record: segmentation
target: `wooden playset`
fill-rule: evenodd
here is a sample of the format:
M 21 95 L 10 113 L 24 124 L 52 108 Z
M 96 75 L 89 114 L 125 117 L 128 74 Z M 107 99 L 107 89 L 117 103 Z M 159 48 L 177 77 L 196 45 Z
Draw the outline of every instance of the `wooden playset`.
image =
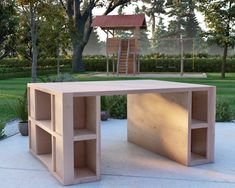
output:
M 116 71 L 117 74 L 134 74 L 139 73 L 139 63 L 138 58 L 140 51 L 140 47 L 139 43 L 140 37 L 140 30 L 147 28 L 146 24 L 145 15 L 143 14 L 138 14 L 136 15 L 114 15 L 96 16 L 92 23 L 92 27 L 100 27 L 106 33 L 107 37 L 106 43 L 107 65 L 106 70 L 107 68 L 107 74 L 109 74 L 109 56 L 112 55 L 112 63 L 113 71 L 112 69 L 113 75 Z M 124 38 L 121 38 L 115 35 L 115 31 L 125 31 L 128 30 L 132 32 L 132 36 Z M 117 57 L 117 60 L 115 61 L 114 57 Z M 111 34 L 111 37 L 108 35 Z
M 29 127 L 29 144 L 30 152 L 46 166 L 49 170 L 62 184 L 67 185 L 85 182 L 95 181 L 100 179 L 101 150 L 100 144 L 100 96 L 109 95 L 128 95 L 128 141 L 136 144 L 139 146 L 167 157 L 184 165 L 189 166 L 209 163 L 214 161 L 214 135 L 215 113 L 215 105 L 216 89 L 212 86 L 178 83 L 162 81 L 144 80 L 136 81 L 111 81 L 89 82 L 49 83 L 36 83 L 28 84 Z

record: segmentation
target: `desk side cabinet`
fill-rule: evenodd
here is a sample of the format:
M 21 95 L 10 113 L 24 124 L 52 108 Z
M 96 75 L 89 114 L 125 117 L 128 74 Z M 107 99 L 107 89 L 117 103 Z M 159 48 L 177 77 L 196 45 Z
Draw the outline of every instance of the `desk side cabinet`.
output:
M 100 101 L 100 97 L 95 96 L 89 97 L 74 97 L 73 94 L 52 94 L 29 87 L 28 88 L 29 134 L 29 144 L 30 152 L 46 166 L 49 170 L 62 184 L 67 185 L 86 182 L 100 180 Z
M 144 148 L 167 157 L 184 165 L 190 166 L 214 162 L 214 156 L 215 108 L 215 87 L 209 87 L 203 90 L 179 91 L 180 92 L 136 94 L 128 95 L 128 141 L 136 144 Z

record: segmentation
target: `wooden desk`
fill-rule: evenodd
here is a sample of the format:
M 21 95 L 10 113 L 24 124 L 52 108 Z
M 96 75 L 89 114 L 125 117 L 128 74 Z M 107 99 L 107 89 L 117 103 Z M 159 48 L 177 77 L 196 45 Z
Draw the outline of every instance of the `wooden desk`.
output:
M 100 96 L 105 95 L 128 95 L 128 141 L 136 144 L 142 147 L 167 157 L 184 165 L 188 166 L 207 163 L 214 161 L 214 138 L 215 108 L 216 88 L 212 86 L 179 83 L 162 81 L 144 80 L 135 80 L 131 81 L 111 81 L 89 82 L 49 83 L 44 83 L 28 84 L 29 124 L 29 146 L 31 153 L 43 163 L 49 170 L 62 184 L 66 185 L 100 180 L 100 108 Z

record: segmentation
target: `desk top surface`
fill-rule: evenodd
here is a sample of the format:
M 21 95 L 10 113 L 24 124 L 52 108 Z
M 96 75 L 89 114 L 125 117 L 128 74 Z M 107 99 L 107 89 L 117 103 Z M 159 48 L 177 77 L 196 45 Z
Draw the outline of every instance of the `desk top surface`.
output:
M 215 87 L 213 86 L 194 84 L 190 84 L 175 82 L 162 81 L 152 80 L 125 80 L 123 81 L 100 81 L 78 82 L 74 82 L 40 83 L 33 83 L 27 84 L 30 88 L 54 94 L 66 94 L 70 93 L 79 96 L 88 96 L 109 95 L 132 94 L 136 93 L 165 92 L 189 91 L 200 90 L 204 90 Z

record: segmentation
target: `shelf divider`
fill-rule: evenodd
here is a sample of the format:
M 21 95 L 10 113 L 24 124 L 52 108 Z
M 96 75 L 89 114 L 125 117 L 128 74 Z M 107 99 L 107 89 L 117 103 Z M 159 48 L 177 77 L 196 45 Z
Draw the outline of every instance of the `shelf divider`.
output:
M 37 155 L 37 156 L 42 163 L 49 168 L 53 167 L 52 166 L 52 154 L 39 154 L 41 155 Z
M 193 119 L 191 121 L 191 127 L 190 125 L 191 129 L 203 128 L 207 128 L 208 127 L 208 123 L 204 121 Z
M 74 141 L 90 140 L 95 139 L 97 138 L 96 133 L 87 129 L 75 129 L 74 132 Z

